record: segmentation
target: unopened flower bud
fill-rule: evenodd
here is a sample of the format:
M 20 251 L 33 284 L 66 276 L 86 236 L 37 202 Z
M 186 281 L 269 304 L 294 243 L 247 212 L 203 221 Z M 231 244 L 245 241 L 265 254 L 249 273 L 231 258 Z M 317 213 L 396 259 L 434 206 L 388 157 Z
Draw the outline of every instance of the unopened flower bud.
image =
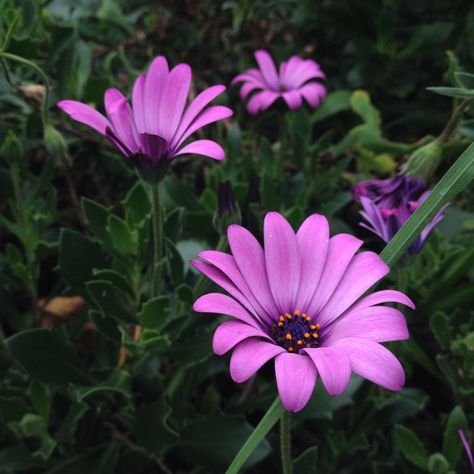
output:
M 44 139 L 46 148 L 53 157 L 58 160 L 58 164 L 62 162 L 63 160 L 68 158 L 68 150 L 66 142 L 63 136 L 51 123 L 45 125 L 44 132 Z
M 18 162 L 23 155 L 23 147 L 20 141 L 16 135 L 12 130 L 9 130 L 0 150 L 0 155 L 5 157 L 10 163 Z
M 421 147 L 414 151 L 405 164 L 402 171 L 407 175 L 414 178 L 421 178 L 425 179 L 431 176 L 435 171 L 441 159 L 442 153 L 442 147 L 438 141 L 439 140 L 435 140 Z
M 241 214 L 239 206 L 235 199 L 231 183 L 227 181 L 222 183 L 219 185 L 218 196 L 218 208 L 213 217 L 213 223 L 216 230 L 221 234 L 225 234 L 228 226 L 232 224 L 241 224 Z

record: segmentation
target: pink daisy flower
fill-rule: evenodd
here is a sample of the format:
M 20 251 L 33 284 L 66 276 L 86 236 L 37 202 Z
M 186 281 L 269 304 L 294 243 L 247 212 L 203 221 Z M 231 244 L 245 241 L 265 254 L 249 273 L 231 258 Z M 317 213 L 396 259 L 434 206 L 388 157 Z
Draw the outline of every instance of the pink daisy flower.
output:
M 191 81 L 192 71 L 188 64 L 179 64 L 170 71 L 166 58 L 158 55 L 152 62 L 147 73 L 139 76 L 135 82 L 132 94 L 132 105 L 120 91 L 114 88 L 107 89 L 104 99 L 106 117 L 85 103 L 72 100 L 62 100 L 57 105 L 73 119 L 90 127 L 111 141 L 114 146 L 125 155 L 132 165 L 147 169 L 163 169 L 175 157 L 187 154 L 199 154 L 221 161 L 224 157 L 224 150 L 218 143 L 205 139 L 198 140 L 185 144 L 188 138 L 199 129 L 211 123 L 230 117 L 233 113 L 229 108 L 222 106 L 206 106 L 226 89 L 224 85 L 216 85 L 203 91 L 186 107 Z
M 357 253 L 363 242 L 350 234 L 338 234 L 330 238 L 328 222 L 324 216 L 315 214 L 307 218 L 295 234 L 289 223 L 279 213 L 271 212 L 266 215 L 264 223 L 264 250 L 250 232 L 238 225 L 228 227 L 228 239 L 232 254 L 209 250 L 199 253 L 200 260 L 193 260 L 193 266 L 230 294 L 208 293 L 195 301 L 194 311 L 227 315 L 234 319 L 221 323 L 214 334 L 213 351 L 220 356 L 232 350 L 229 373 L 235 382 L 244 382 L 257 372 L 269 359 L 274 359 L 276 380 L 281 401 L 287 410 L 294 412 L 301 410 L 309 401 L 319 374 L 326 390 L 332 395 L 340 395 L 346 388 L 353 372 L 389 390 L 398 391 L 403 387 L 405 378 L 403 368 L 395 356 L 379 343 L 407 339 L 409 335 L 404 315 L 397 309 L 381 303 L 400 303 L 414 309 L 414 303 L 402 292 L 391 290 L 379 291 L 365 297 L 361 296 L 389 272 L 389 268 L 376 253 L 366 251 Z
M 313 109 L 326 97 L 326 87 L 313 79 L 324 79 L 325 75 L 316 62 L 310 59 L 306 60 L 295 55 L 280 64 L 278 73 L 272 57 L 265 50 L 259 50 L 254 53 L 259 67 L 250 69 L 234 78 L 232 83 L 243 82 L 240 92 L 242 100 L 247 99 L 252 92 L 253 94 L 248 101 L 247 106 L 249 113 L 254 114 L 267 109 L 279 98 L 283 98 L 291 110 L 298 110 L 303 104 L 303 97 Z

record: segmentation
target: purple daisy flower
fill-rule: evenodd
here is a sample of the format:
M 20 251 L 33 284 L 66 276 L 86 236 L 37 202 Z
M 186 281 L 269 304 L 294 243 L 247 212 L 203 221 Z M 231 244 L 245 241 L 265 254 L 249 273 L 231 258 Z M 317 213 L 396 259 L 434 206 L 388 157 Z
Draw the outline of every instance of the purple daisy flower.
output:
M 186 107 L 191 81 L 192 71 L 188 64 L 179 64 L 170 71 L 166 58 L 158 55 L 152 62 L 147 73 L 139 76 L 135 82 L 132 94 L 132 106 L 120 91 L 114 88 L 107 89 L 104 100 L 107 117 L 86 104 L 71 100 L 63 100 L 58 103 L 58 107 L 68 114 L 71 118 L 92 128 L 111 141 L 114 146 L 125 155 L 131 164 L 146 169 L 163 169 L 175 157 L 186 154 L 199 154 L 221 161 L 224 157 L 224 150 L 218 143 L 205 139 L 198 140 L 185 144 L 186 140 L 199 129 L 211 123 L 230 117 L 233 113 L 229 108 L 222 106 L 206 106 L 226 89 L 224 85 L 216 85 L 203 91 Z
M 423 181 L 403 175 L 399 175 L 389 179 L 381 180 L 374 179 L 364 181 L 352 187 L 352 193 L 354 200 L 362 205 L 363 209 L 360 213 L 365 220 L 360 225 L 379 236 L 385 242 L 389 242 L 398 231 L 416 210 L 429 196 L 431 190 L 426 190 Z M 408 250 L 409 253 L 415 253 L 419 251 L 434 228 L 444 218 L 445 205 L 424 229 Z
M 242 100 L 246 99 L 250 93 L 254 93 L 246 105 L 249 113 L 254 114 L 267 109 L 279 98 L 283 98 L 291 110 L 297 110 L 303 105 L 303 97 L 313 109 L 326 97 L 326 87 L 313 79 L 324 79 L 325 75 L 315 61 L 310 59 L 306 60 L 294 54 L 288 61 L 281 62 L 278 73 L 272 57 L 265 50 L 259 50 L 254 53 L 259 67 L 250 69 L 234 78 L 231 83 L 244 82 L 240 90 Z
M 228 228 L 228 239 L 232 254 L 209 250 L 199 253 L 200 260 L 193 260 L 192 265 L 231 295 L 212 293 L 200 297 L 194 304 L 194 311 L 228 315 L 234 319 L 221 323 L 214 334 L 213 347 L 215 354 L 222 355 L 231 350 L 230 373 L 233 380 L 240 383 L 247 380 L 270 359 L 275 359 L 276 382 L 281 400 L 287 410 L 296 412 L 304 408 L 310 398 L 319 374 L 326 389 L 331 395 L 340 395 L 346 388 L 353 372 L 385 388 L 396 391 L 402 388 L 405 378 L 402 366 L 392 353 L 379 343 L 407 339 L 409 335 L 404 315 L 397 309 L 380 304 L 394 301 L 414 308 L 412 301 L 401 292 L 389 290 L 380 291 L 358 299 L 390 271 L 388 267 L 374 252 L 357 253 L 363 242 L 350 234 L 338 234 L 330 238 L 328 221 L 323 215 L 314 214 L 307 218 L 296 233 L 280 213 L 271 212 L 266 215 L 264 223 L 264 250 L 250 232 L 241 226 L 233 225 Z

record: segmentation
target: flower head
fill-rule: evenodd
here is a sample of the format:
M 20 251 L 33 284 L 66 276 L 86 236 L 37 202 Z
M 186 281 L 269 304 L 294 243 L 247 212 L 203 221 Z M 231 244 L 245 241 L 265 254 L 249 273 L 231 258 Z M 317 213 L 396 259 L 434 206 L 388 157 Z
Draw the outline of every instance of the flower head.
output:
M 246 99 L 250 93 L 254 93 L 246 105 L 249 113 L 254 114 L 267 109 L 279 98 L 283 98 L 291 110 L 297 110 L 303 105 L 303 97 L 313 109 L 326 97 L 326 87 L 313 79 L 324 79 L 325 75 L 314 60 L 307 60 L 295 55 L 280 64 L 278 73 L 272 57 L 265 50 L 259 50 L 254 53 L 259 67 L 250 69 L 234 78 L 232 83 L 243 82 L 240 92 L 242 100 Z
M 191 67 L 186 64 L 179 64 L 170 70 L 166 58 L 159 56 L 152 61 L 147 73 L 139 76 L 135 82 L 132 94 L 132 105 L 118 89 L 111 88 L 106 91 L 104 101 L 106 117 L 86 104 L 71 100 L 63 100 L 58 103 L 58 107 L 68 114 L 71 118 L 92 128 L 108 139 L 119 151 L 125 155 L 131 164 L 141 169 L 163 170 L 174 157 L 186 154 L 197 154 L 220 160 L 224 159 L 224 152 L 221 146 L 213 141 L 205 139 L 197 140 L 185 145 L 185 141 L 195 132 L 206 125 L 231 116 L 233 111 L 223 106 L 206 106 L 226 89 L 223 85 L 216 85 L 203 91 L 186 107 L 191 81 Z
M 363 209 L 360 213 L 367 222 L 359 224 L 380 237 L 384 242 L 389 242 L 402 226 L 426 199 L 431 192 L 426 189 L 423 181 L 403 175 L 399 175 L 393 178 L 382 180 L 366 180 L 352 187 L 353 198 L 362 205 Z M 446 205 L 424 229 L 416 240 L 408 249 L 408 253 L 415 253 L 419 251 L 435 226 L 440 222 L 443 216 Z
M 196 268 L 230 294 L 209 293 L 194 302 L 194 311 L 228 315 L 234 319 L 222 323 L 214 333 L 213 348 L 215 353 L 221 355 L 231 350 L 230 374 L 235 382 L 244 382 L 269 360 L 274 358 L 277 387 L 283 404 L 290 411 L 297 412 L 307 404 L 319 375 L 327 391 L 332 395 L 340 395 L 347 387 L 352 371 L 389 390 L 400 390 L 404 383 L 404 371 L 398 359 L 379 343 L 407 339 L 409 335 L 403 314 L 397 309 L 381 305 L 386 302 L 396 302 L 415 308 L 410 299 L 398 291 L 385 290 L 360 298 L 365 292 L 388 273 L 389 269 L 377 254 L 370 252 L 357 253 L 362 241 L 348 234 L 339 234 L 330 238 L 327 218 L 314 214 L 307 218 L 295 234 L 289 223 L 279 213 L 271 212 L 266 215 L 264 225 L 264 249 L 252 234 L 241 226 L 233 225 L 228 228 L 228 239 L 232 254 L 215 251 L 204 251 L 199 254 L 200 259 L 192 262 Z

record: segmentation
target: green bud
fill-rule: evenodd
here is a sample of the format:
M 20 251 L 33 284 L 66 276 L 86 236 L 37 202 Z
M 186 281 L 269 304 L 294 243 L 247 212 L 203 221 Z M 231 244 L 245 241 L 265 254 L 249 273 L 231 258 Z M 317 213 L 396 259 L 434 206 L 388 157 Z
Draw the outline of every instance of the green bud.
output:
M 241 224 L 241 214 L 239 206 L 235 199 L 232 187 L 230 181 L 225 181 L 227 182 L 220 183 L 218 193 L 218 208 L 213 217 L 213 224 L 215 228 L 221 235 L 225 234 L 229 225 L 234 224 Z
M 0 149 L 0 155 L 5 157 L 10 163 L 18 163 L 23 156 L 23 148 L 22 144 L 16 135 L 12 130 L 9 130 L 5 139 Z
M 52 124 L 49 123 L 45 125 L 44 132 L 44 139 L 46 148 L 53 157 L 58 160 L 58 164 L 62 164 L 65 158 L 67 161 L 69 157 L 68 152 L 68 148 L 65 140 L 63 136 Z
M 403 172 L 407 175 L 411 177 L 426 178 L 432 175 L 435 171 L 442 157 L 442 147 L 438 141 L 439 140 L 435 140 L 415 150 L 403 167 Z
M 430 456 L 428 464 L 428 469 L 430 473 L 435 474 L 454 474 L 448 462 L 444 456 L 440 453 L 435 453 Z

